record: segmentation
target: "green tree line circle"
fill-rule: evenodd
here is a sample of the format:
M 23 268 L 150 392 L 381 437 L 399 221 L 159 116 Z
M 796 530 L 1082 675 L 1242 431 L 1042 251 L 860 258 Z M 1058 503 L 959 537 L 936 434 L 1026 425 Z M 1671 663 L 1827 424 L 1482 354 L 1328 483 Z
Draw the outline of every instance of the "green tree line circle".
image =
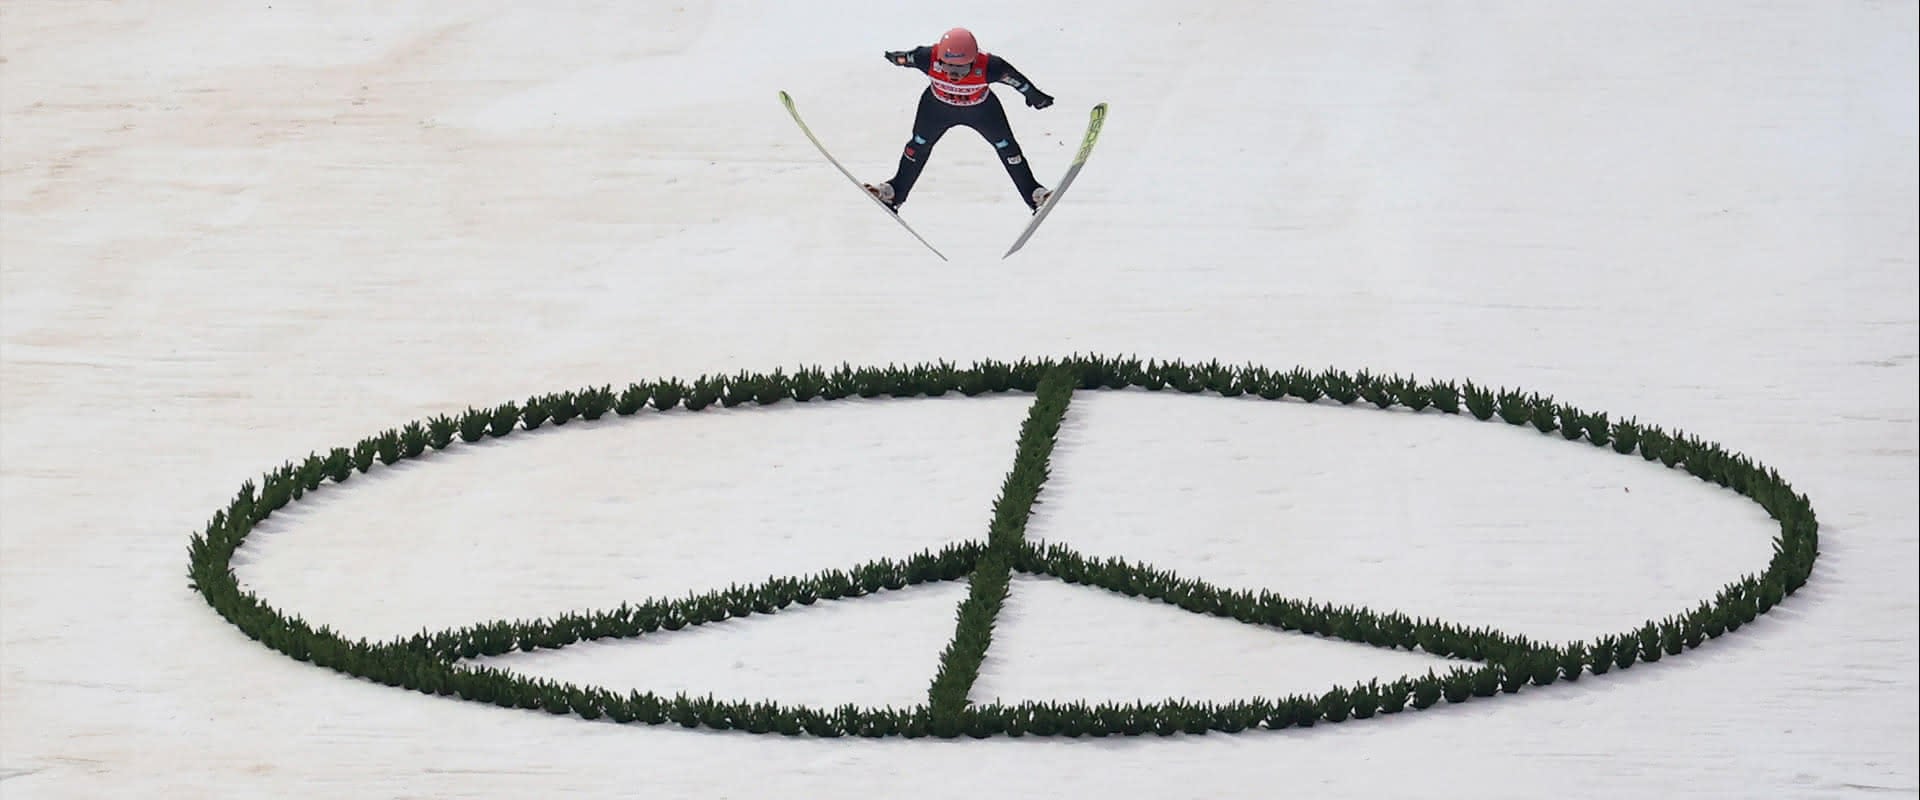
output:
M 250 482 L 189 541 L 189 579 L 213 609 L 249 637 L 292 658 L 370 681 L 428 694 L 594 720 L 812 737 L 1088 737 L 1223 733 L 1302 727 L 1380 717 L 1534 690 L 1684 654 L 1755 620 L 1807 583 L 1818 553 L 1818 524 L 1810 503 L 1773 470 L 1745 456 L 1689 434 L 1581 409 L 1535 392 L 1362 372 L 1077 355 L 1064 358 L 874 367 L 840 366 L 660 379 L 566 391 L 411 422 L 283 465 Z M 1373 407 L 1495 421 L 1661 464 L 1734 491 L 1758 504 L 1780 525 L 1766 570 L 1736 578 L 1693 606 L 1615 633 L 1561 645 L 1435 619 L 1292 599 L 1271 592 L 1228 589 L 1136 562 L 1026 538 L 1029 514 L 1044 488 L 1054 441 L 1076 391 L 1136 390 Z M 492 621 L 385 641 L 353 640 L 269 606 L 238 582 L 231 560 L 255 526 L 313 491 L 337 491 L 355 475 L 465 443 L 602 417 L 864 398 L 971 396 L 1011 392 L 1034 394 L 983 540 L 671 599 L 659 598 L 532 621 Z M 1326 692 L 1214 702 L 1186 701 L 973 703 L 968 700 L 1014 571 L 1159 601 L 1198 614 L 1370 646 L 1422 652 L 1458 663 L 1445 671 L 1331 687 Z M 924 583 L 965 579 L 969 588 L 924 702 L 910 707 L 818 707 L 567 684 L 474 663 L 475 658 L 566 646 L 575 642 L 645 636 L 828 601 L 844 601 Z

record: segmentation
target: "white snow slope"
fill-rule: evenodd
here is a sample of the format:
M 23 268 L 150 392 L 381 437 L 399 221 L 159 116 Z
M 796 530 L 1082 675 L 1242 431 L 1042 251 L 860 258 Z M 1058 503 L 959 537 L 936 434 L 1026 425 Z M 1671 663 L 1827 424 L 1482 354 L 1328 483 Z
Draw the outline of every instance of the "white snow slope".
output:
M 1912 2 L 1013 2 L 726 2 L 86 3 L 10 0 L 0 18 L 0 796 L 25 798 L 1038 797 L 1874 797 L 1918 794 L 1917 565 L 1916 23 Z M 1676 659 L 1512 697 L 1306 730 L 1123 740 L 813 740 L 614 725 L 410 694 L 297 663 L 246 639 L 186 586 L 186 541 L 245 481 L 290 460 L 426 416 L 580 387 L 781 367 L 1035 358 L 1076 352 L 1410 374 L 1524 388 L 1719 442 L 1778 469 L 1819 511 L 1823 552 L 1810 584 L 1760 622 Z M 1573 641 L 1681 610 L 1766 563 L 1774 530 L 1756 506 L 1674 471 L 1521 429 L 1438 415 L 1126 392 L 1076 396 L 1030 535 L 1231 585 Z M 276 515 L 240 552 L 239 578 L 274 606 L 360 637 L 560 613 L 844 566 L 982 536 L 1030 396 L 1008 395 L 651 415 L 526 434 L 372 473 Z M 1227 699 L 1285 694 L 1428 669 L 1436 660 L 1241 626 L 1053 581 L 1017 579 L 973 699 Z M 945 584 L 665 636 L 499 659 L 508 667 L 582 682 L 815 704 L 917 704 L 948 638 L 963 584 Z M 1094 102 L 1113 109 L 1081 179 L 1023 252 L 998 258 L 1028 217 L 986 144 L 962 128 L 941 142 L 903 214 L 954 260 L 944 265 L 881 216 L 817 155 L 776 102 L 783 88 L 856 176 L 885 179 L 905 141 L 921 78 L 880 59 L 965 24 L 1059 100 L 1042 112 L 997 89 L 1043 182 L 1064 171 Z

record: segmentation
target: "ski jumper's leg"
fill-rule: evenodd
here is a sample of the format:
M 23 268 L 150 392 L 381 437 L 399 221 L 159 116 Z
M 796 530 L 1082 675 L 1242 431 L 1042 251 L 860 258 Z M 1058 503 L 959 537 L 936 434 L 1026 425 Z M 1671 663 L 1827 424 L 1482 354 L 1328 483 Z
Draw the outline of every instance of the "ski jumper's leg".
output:
M 894 176 L 888 181 L 894 192 L 893 204 L 896 208 L 904 203 L 926 164 L 936 143 L 958 121 L 953 111 L 956 107 L 939 100 L 929 90 L 922 93 L 914 120 L 912 137 L 905 145 Z
M 969 124 L 994 147 L 997 155 L 1016 187 L 1022 199 L 1030 208 L 1035 206 L 1033 198 L 1034 191 L 1040 186 L 1024 156 L 1020 146 L 1012 133 L 1010 123 L 1003 106 L 996 96 L 989 95 L 986 101 L 975 107 L 978 113 Z

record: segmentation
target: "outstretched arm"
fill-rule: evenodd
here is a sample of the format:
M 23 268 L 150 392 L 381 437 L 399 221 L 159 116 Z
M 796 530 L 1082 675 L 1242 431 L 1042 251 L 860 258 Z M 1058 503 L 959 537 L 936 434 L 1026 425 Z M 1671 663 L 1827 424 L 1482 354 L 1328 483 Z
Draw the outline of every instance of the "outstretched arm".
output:
M 995 55 L 989 55 L 986 76 L 989 81 L 1009 85 L 1021 93 L 1030 107 L 1037 109 L 1044 109 L 1052 104 L 1053 98 L 1037 88 L 1033 83 L 1007 61 Z
M 928 46 L 922 46 L 912 50 L 894 51 L 889 51 L 884 54 L 888 61 L 898 66 L 924 70 L 930 67 L 932 48 Z

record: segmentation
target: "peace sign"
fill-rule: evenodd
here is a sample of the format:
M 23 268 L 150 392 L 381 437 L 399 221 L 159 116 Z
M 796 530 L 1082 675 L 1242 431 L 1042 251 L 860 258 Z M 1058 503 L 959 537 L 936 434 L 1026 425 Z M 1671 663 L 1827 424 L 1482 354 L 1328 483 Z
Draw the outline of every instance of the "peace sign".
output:
M 812 736 L 1088 736 L 1222 732 L 1307 726 L 1512 693 L 1678 654 L 1747 623 L 1805 584 L 1817 554 L 1817 523 L 1808 500 L 1761 464 L 1694 437 L 1579 409 L 1535 393 L 1358 373 L 1077 356 L 1058 360 L 823 369 L 665 380 L 564 392 L 406 425 L 269 472 L 257 486 L 250 481 L 190 545 L 190 578 L 214 609 L 253 638 L 296 659 L 414 691 L 595 719 Z M 1678 467 L 1756 501 L 1782 526 L 1767 570 L 1729 582 L 1712 600 L 1613 635 L 1557 646 L 1502 632 L 1381 610 L 1316 603 L 1268 591 L 1233 590 L 1122 558 L 1029 539 L 1026 525 L 1047 481 L 1054 441 L 1076 392 L 1127 388 L 1377 406 L 1493 419 Z M 495 621 L 381 642 L 350 640 L 272 608 L 238 586 L 231 559 L 258 522 L 306 494 L 373 468 L 464 442 L 614 413 L 841 399 L 1011 392 L 1034 394 L 983 541 L 968 541 L 898 559 L 877 559 L 822 572 L 532 621 Z M 1017 572 L 1155 600 L 1190 612 L 1375 647 L 1417 651 L 1461 662 L 1443 673 L 1333 687 L 1324 693 L 1215 702 L 1161 700 L 1124 703 L 970 703 L 969 694 L 991 647 L 993 627 Z M 600 639 L 649 636 L 827 601 L 848 601 L 913 585 L 965 579 L 968 590 L 924 703 L 906 708 L 824 708 L 576 686 L 473 663 L 471 659 Z

